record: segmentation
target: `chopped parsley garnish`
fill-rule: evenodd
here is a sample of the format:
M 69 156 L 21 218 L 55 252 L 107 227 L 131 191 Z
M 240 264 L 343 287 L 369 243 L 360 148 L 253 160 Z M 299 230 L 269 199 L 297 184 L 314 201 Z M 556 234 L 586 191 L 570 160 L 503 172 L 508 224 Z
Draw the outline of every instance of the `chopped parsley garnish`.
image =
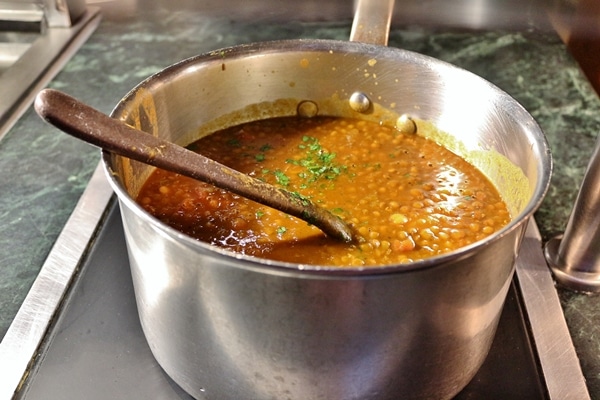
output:
M 345 166 L 339 165 L 333 162 L 337 154 L 328 151 L 322 147 L 317 138 L 308 136 L 304 136 L 301 143 L 298 147 L 306 151 L 303 158 L 299 159 L 289 159 L 285 162 L 304 167 L 305 171 L 299 173 L 298 176 L 310 183 L 322 178 L 323 179 L 331 180 L 334 179 L 347 169 Z
M 277 170 L 272 173 L 275 175 L 275 176 L 278 183 L 283 186 L 288 186 L 290 182 L 290 180 L 288 176 L 280 170 Z
M 241 145 L 241 143 L 239 139 L 237 138 L 233 138 L 227 142 L 228 145 L 232 147 L 240 147 Z
M 261 162 L 265 160 L 266 157 L 265 152 L 273 148 L 270 144 L 263 144 L 259 149 L 260 152 L 255 155 L 254 157 L 257 162 Z
M 297 192 L 289 192 L 292 196 L 300 201 L 302 205 L 306 206 L 310 203 L 310 199 L 308 197 L 301 194 Z

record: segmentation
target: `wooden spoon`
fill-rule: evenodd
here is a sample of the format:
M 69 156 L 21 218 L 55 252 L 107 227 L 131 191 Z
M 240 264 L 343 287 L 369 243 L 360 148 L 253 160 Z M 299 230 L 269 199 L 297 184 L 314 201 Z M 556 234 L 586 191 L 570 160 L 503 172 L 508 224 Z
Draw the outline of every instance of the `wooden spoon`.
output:
M 114 153 L 163 169 L 178 173 L 213 185 L 304 220 L 320 229 L 330 237 L 347 242 L 354 241 L 353 231 L 343 220 L 299 195 L 276 187 L 237 171 L 204 156 L 136 129 L 93 108 L 62 92 L 52 89 L 44 89 L 37 95 L 34 105 L 36 111 L 46 121 L 65 132 L 80 139 Z

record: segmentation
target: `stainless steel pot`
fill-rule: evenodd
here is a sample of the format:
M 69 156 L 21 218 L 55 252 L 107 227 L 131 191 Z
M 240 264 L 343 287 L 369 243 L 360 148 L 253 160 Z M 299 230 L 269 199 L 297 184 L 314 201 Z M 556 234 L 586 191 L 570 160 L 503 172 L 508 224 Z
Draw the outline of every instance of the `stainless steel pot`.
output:
M 530 115 L 513 98 L 477 76 L 435 59 L 399 49 L 365 43 L 316 40 L 293 40 L 237 46 L 188 59 L 157 73 L 132 90 L 115 108 L 113 117 L 184 146 L 217 128 L 247 120 L 307 112 L 384 119 L 403 112 L 432 123 L 450 135 L 446 143 L 478 165 L 500 189 L 515 217 L 509 225 L 486 240 L 446 255 L 410 264 L 346 269 L 282 263 L 234 254 L 182 235 L 148 215 L 133 199 L 152 168 L 108 153 L 102 154 L 108 176 L 119 198 L 140 319 L 151 350 L 164 370 L 189 393 L 199 399 L 366 399 L 451 398 L 469 382 L 483 362 L 490 347 L 514 268 L 514 262 L 526 224 L 546 193 L 551 171 L 551 158 L 543 133 Z M 362 114 L 349 98 L 357 91 L 373 101 Z

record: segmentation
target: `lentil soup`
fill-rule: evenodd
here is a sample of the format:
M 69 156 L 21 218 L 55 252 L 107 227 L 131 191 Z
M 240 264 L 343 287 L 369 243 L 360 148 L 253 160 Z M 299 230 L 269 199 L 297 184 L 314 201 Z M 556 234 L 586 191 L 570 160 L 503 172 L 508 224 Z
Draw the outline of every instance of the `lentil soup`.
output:
M 347 221 L 356 230 L 359 240 L 355 243 L 342 243 L 326 237 L 321 231 L 305 222 L 231 193 L 177 174 L 158 169 L 153 172 L 140 191 L 136 201 L 147 211 L 168 225 L 194 238 L 244 254 L 294 263 L 341 266 L 362 266 L 404 263 L 446 253 L 484 238 L 510 222 L 509 211 L 496 189 L 482 173 L 460 157 L 432 141 L 420 136 L 368 121 L 328 117 L 303 118 L 299 117 L 285 117 L 252 122 L 222 130 L 193 143 L 190 148 L 233 168 L 306 197 Z

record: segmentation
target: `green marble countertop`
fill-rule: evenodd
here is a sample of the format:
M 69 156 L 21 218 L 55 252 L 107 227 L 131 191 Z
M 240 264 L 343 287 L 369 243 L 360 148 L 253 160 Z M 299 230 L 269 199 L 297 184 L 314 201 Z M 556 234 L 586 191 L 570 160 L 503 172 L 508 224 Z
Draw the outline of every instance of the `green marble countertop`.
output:
M 434 56 L 467 69 L 491 81 L 521 102 L 537 120 L 547 135 L 553 154 L 555 165 L 551 188 L 536 216 L 543 239 L 547 240 L 563 230 L 600 128 L 600 102 L 557 36 L 534 28 L 517 32 L 432 31 L 424 27 L 402 26 L 392 28 L 390 45 Z M 0 339 L 4 335 L 58 235 L 74 207 L 99 159 L 99 151 L 48 126 L 30 109 L 0 142 L 0 310 Z M 351 19 L 341 19 L 337 22 L 253 22 L 207 16 L 198 12 L 157 10 L 139 10 L 124 18 L 106 17 L 93 35 L 49 85 L 64 91 L 107 113 L 130 88 L 149 75 L 179 60 L 204 52 L 236 44 L 276 39 L 307 38 L 337 39 L 346 40 L 349 36 Z M 567 321 L 592 397 L 600 398 L 600 297 L 558 290 Z

